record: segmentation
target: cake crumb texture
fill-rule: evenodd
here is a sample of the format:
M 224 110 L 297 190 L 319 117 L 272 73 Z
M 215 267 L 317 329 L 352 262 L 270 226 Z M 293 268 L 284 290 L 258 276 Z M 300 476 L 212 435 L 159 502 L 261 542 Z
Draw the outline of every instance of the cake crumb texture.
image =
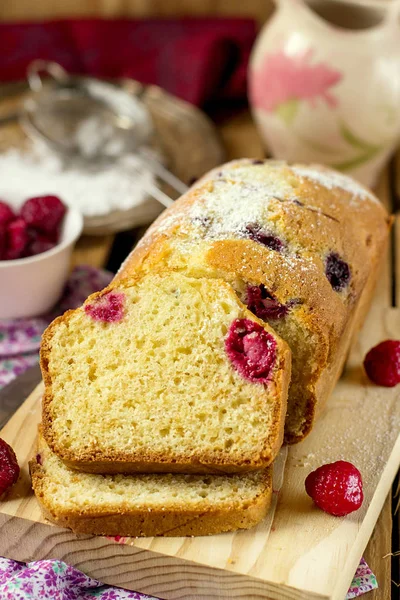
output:
M 242 303 L 230 286 L 221 280 L 188 277 L 171 272 L 147 276 L 90 297 L 82 308 L 71 312 L 52 324 L 45 335 L 42 351 L 42 365 L 45 375 L 46 389 L 44 401 L 44 434 L 53 450 L 72 467 L 101 472 L 175 470 L 179 472 L 239 471 L 265 467 L 273 460 L 281 444 L 290 369 L 290 352 L 286 344 L 263 322 L 258 320 Z M 252 333 L 246 336 L 242 354 L 255 370 L 254 362 L 263 358 L 256 356 L 254 335 L 263 335 L 263 341 L 270 349 L 269 361 L 263 365 L 260 382 L 255 377 L 250 381 L 238 372 L 226 350 L 227 333 L 236 321 L 250 323 Z M 109 315 L 102 321 L 97 317 Z

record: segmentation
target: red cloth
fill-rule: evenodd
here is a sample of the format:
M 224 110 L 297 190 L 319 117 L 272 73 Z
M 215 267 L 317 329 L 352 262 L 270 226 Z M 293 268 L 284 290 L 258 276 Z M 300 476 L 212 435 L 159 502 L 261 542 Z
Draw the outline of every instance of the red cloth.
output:
M 110 78 L 130 77 L 147 84 L 157 84 L 174 94 L 201 107 L 215 99 L 238 100 L 246 98 L 246 74 L 249 55 L 256 33 L 255 21 L 248 19 L 211 19 L 150 20 L 103 20 L 99 19 L 69 20 L 35 23 L 0 23 L 0 81 L 10 81 L 24 79 L 29 62 L 37 58 L 57 61 L 69 72 Z

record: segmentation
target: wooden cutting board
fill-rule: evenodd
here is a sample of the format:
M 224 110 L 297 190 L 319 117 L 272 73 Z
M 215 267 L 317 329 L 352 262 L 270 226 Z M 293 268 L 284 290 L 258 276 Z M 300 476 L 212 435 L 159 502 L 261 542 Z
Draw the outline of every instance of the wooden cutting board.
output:
M 268 518 L 256 528 L 248 531 L 203 538 L 160 538 L 128 539 L 122 544 L 102 537 L 80 536 L 49 524 L 41 517 L 39 508 L 31 490 L 27 462 L 34 453 L 36 429 L 40 416 L 41 386 L 34 391 L 0 434 L 15 448 L 22 468 L 21 478 L 0 508 L 0 555 L 23 561 L 47 558 L 60 558 L 100 580 L 169 600 L 243 599 L 304 600 L 343 600 L 400 463 L 400 388 L 380 388 L 369 382 L 362 369 L 363 358 L 368 349 L 388 337 L 400 339 L 400 310 L 392 306 L 399 294 L 392 277 L 393 256 L 397 254 L 392 247 L 385 261 L 372 308 L 362 331 L 350 354 L 344 375 L 310 436 L 298 445 L 283 449 L 275 466 L 273 504 Z M 345 518 L 332 517 L 315 508 L 304 490 L 304 481 L 308 473 L 319 465 L 340 459 L 350 460 L 360 469 L 364 480 L 365 501 L 361 509 Z M 399 228 L 396 222 L 393 243 Z

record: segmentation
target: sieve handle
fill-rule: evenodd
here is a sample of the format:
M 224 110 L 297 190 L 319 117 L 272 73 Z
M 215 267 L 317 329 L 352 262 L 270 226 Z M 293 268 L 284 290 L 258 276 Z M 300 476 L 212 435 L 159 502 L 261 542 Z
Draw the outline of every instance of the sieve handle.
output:
M 44 72 L 58 82 L 66 82 L 69 78 L 68 74 L 62 66 L 55 62 L 47 61 L 40 59 L 32 61 L 28 66 L 27 71 L 27 78 L 29 86 L 32 91 L 37 92 L 41 90 L 43 86 L 43 82 L 41 77 L 41 73 Z

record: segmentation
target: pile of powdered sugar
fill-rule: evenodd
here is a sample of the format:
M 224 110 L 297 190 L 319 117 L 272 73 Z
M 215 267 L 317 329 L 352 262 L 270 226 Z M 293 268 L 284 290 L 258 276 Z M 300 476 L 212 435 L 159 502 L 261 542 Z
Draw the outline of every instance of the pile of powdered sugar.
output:
M 128 154 L 97 165 L 75 162 L 66 163 L 63 158 L 43 144 L 36 143 L 27 151 L 15 148 L 0 154 L 0 198 L 18 209 L 27 198 L 42 195 L 57 195 L 64 202 L 82 212 L 84 216 L 92 217 L 106 215 L 114 210 L 125 210 L 144 204 L 148 198 L 145 188 L 155 183 L 155 177 L 139 157 L 133 154 Z

